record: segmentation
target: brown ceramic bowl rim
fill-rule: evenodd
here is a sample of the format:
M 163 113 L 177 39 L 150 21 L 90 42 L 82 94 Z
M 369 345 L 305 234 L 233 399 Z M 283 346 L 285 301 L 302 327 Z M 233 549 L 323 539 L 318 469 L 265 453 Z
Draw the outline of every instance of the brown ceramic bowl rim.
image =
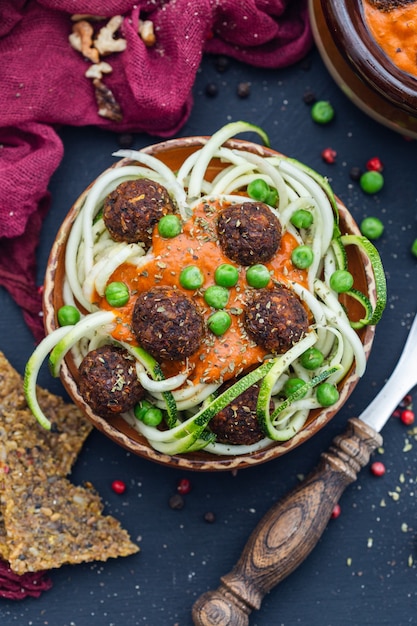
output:
M 61 379 L 65 388 L 76 405 L 80 407 L 96 428 L 124 448 L 137 455 L 161 464 L 186 470 L 209 471 L 221 471 L 241 469 L 263 463 L 283 455 L 306 441 L 329 422 L 346 401 L 354 389 L 359 379 L 351 368 L 340 387 L 340 398 L 336 405 L 320 411 L 304 428 L 288 441 L 283 443 L 273 442 L 266 448 L 250 454 L 237 456 L 220 456 L 204 451 L 179 455 L 169 456 L 153 449 L 147 441 L 121 418 L 110 422 L 96 415 L 83 400 L 78 391 L 76 381 L 76 366 L 68 354 L 61 368 Z M 63 279 L 63 261 L 65 254 L 65 248 L 71 227 L 93 182 L 76 201 L 63 221 L 52 247 L 45 275 L 43 302 L 45 331 L 47 335 L 57 328 L 56 312 L 63 303 L 62 297 Z M 208 137 L 198 136 L 170 140 L 144 148 L 143 152 L 162 158 L 170 153 L 193 151 L 204 145 Z M 369 260 L 358 252 L 357 269 L 366 285 L 371 301 L 375 300 L 375 284 L 372 270 Z M 280 154 L 275 151 L 251 142 L 233 139 L 224 144 L 233 149 L 245 149 L 263 156 Z M 339 201 L 339 207 L 341 223 L 345 232 L 359 234 L 358 228 L 352 217 L 343 204 Z M 374 327 L 368 326 L 361 330 L 361 338 L 367 359 L 370 352 L 374 336 Z M 122 159 L 106 171 L 133 162 L 128 159 Z
M 360 77 L 382 96 L 403 109 L 408 109 L 414 115 L 417 109 L 417 79 L 397 67 L 384 52 L 371 35 L 366 24 L 363 11 L 363 0 L 338 0 L 334 2 L 327 0 L 318 0 L 321 4 L 332 37 L 336 40 L 340 51 L 349 64 L 353 65 Z

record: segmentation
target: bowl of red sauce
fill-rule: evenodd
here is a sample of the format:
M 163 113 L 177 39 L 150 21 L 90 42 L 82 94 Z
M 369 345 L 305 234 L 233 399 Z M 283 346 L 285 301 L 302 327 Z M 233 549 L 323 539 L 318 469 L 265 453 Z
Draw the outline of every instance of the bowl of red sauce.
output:
M 60 377 L 70 396 L 99 430 L 130 452 L 165 465 L 200 471 L 218 471 L 244 468 L 271 460 L 302 444 L 328 423 L 349 397 L 366 368 L 376 326 L 386 302 L 384 274 L 377 250 L 360 232 L 348 210 L 333 193 L 326 179 L 306 166 L 270 148 L 264 131 L 245 122 L 234 122 L 222 128 L 211 137 L 189 137 L 162 142 L 137 151 L 118 151 L 115 164 L 95 180 L 73 204 L 62 224 L 51 251 L 44 282 L 44 319 L 46 336 L 28 362 L 25 378 L 26 396 L 34 414 L 45 428 L 53 427 L 49 417 L 42 412 L 36 398 L 36 377 L 42 362 L 48 358 L 52 374 Z M 259 143 L 235 137 L 242 132 L 258 135 Z
M 324 0 L 309 0 L 309 9 L 314 38 L 325 65 L 343 92 L 361 109 L 375 120 L 405 136 L 417 137 L 417 3 L 413 0 L 341 0 L 335 3 Z

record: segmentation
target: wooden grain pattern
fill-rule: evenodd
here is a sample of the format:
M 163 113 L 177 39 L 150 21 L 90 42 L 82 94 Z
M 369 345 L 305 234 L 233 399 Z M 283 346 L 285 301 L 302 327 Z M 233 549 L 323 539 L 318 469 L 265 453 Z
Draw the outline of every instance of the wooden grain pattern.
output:
M 218 590 L 205 592 L 194 604 L 192 615 L 195 626 L 246 626 L 249 622 L 249 615 L 252 610 L 260 608 L 263 597 L 302 563 L 318 542 L 330 518 L 333 509 L 346 487 L 356 479 L 358 471 L 368 463 L 372 451 L 382 443 L 382 437 L 360 420 L 352 417 L 344 434 L 336 437 L 328 451 L 322 454 L 318 465 L 305 480 L 267 512 L 250 536 L 239 560 L 230 573 L 222 577 Z

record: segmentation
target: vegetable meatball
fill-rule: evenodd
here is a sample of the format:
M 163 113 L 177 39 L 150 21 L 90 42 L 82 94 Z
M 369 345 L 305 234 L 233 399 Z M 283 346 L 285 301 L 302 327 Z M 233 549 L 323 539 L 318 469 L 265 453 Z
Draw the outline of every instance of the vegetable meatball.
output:
M 131 243 L 143 242 L 148 249 L 151 244 L 153 227 L 164 215 L 175 212 L 175 206 L 166 189 L 161 185 L 151 180 L 144 178 L 122 182 L 113 192 L 107 196 L 104 202 L 103 215 L 104 222 L 112 238 L 116 241 Z
M 217 231 L 220 245 L 224 253 L 232 260 L 242 265 L 247 266 L 268 261 L 272 258 L 280 246 L 282 231 L 279 220 L 266 204 L 259 202 L 245 202 L 242 204 L 229 206 L 220 213 L 217 224 Z
M 307 313 L 298 296 L 287 288 L 282 286 L 271 289 L 264 288 L 254 291 L 245 309 L 244 316 L 244 323 L 247 333 L 256 343 L 272 353 L 282 354 L 291 348 L 308 330 L 308 318 Z
M 239 445 L 250 445 L 259 441 L 265 436 L 258 422 L 256 414 L 256 408 L 259 389 L 259 384 L 254 384 L 218 413 L 210 420 L 209 427 L 212 432 L 216 434 L 217 442 Z M 274 405 L 272 401 L 270 403 L 270 410 L 273 411 Z
M 126 350 L 120 347 L 111 345 L 106 345 L 89 352 L 82 361 L 79 368 L 79 381 L 78 385 L 79 391 L 84 400 L 96 414 L 106 418 L 118 415 L 133 408 L 137 402 L 144 397 L 145 392 L 137 378 L 135 362 Z
M 192 301 L 176 289 L 169 287 L 160 287 L 156 286 L 138 296 L 134 308 L 132 318 L 132 327 L 140 345 L 158 360 L 167 360 L 172 361 L 184 359 L 194 353 L 199 347 L 203 338 L 204 324 L 202 316 Z

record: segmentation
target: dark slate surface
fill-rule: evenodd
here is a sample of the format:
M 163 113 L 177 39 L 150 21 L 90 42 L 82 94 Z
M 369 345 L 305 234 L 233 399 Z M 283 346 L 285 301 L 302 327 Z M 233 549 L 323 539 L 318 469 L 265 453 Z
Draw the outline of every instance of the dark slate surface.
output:
M 347 100 L 332 81 L 315 51 L 307 61 L 283 71 L 266 71 L 231 62 L 228 70 L 219 75 L 211 58 L 205 59 L 197 78 L 193 113 L 180 135 L 210 134 L 227 122 L 242 119 L 261 125 L 270 135 L 272 147 L 302 161 L 326 175 L 357 221 L 368 215 L 379 216 L 385 224 L 385 235 L 376 243 L 385 265 L 389 292 L 387 311 L 377 329 L 374 347 L 365 376 L 340 414 L 311 441 L 276 461 L 233 474 L 195 474 L 173 470 L 130 455 L 96 432 L 91 435 L 72 474 L 74 482 L 91 481 L 102 495 L 108 512 L 117 516 L 141 546 L 141 552 L 133 557 L 95 564 L 66 567 L 52 573 L 54 587 L 40 598 L 16 602 L 0 600 L 0 623 L 4 626 L 191 626 L 191 606 L 201 593 L 218 586 L 220 576 L 230 571 L 239 556 L 248 535 L 270 506 L 298 482 L 298 477 L 314 467 L 321 452 L 343 428 L 348 417 L 359 414 L 383 384 L 396 363 L 417 305 L 417 261 L 410 253 L 411 242 L 417 237 L 416 208 L 416 144 L 373 122 Z M 384 452 L 381 458 L 388 471 L 378 479 L 366 468 L 341 497 L 342 516 L 330 522 L 315 550 L 297 571 L 266 597 L 260 610 L 251 615 L 251 626 L 287 626 L 404 625 L 417 623 L 416 611 L 417 523 L 417 442 L 399 420 L 392 418 L 384 429 Z M 66 154 L 49 187 L 53 195 L 53 207 L 45 221 L 38 258 L 40 284 L 51 244 L 60 223 L 74 200 L 93 178 L 114 161 L 110 153 L 118 148 L 118 136 L 91 128 L 60 129 Z M 34 342 L 13 302 L 3 289 L 0 293 L 0 346 L 14 366 L 22 372 Z M 366 196 L 349 177 L 351 166 L 362 166 L 375 155 L 384 162 L 385 187 L 377 196 Z M 302 95 L 311 88 L 319 99 L 331 100 L 337 115 L 329 126 L 314 125 Z M 170 510 L 168 501 L 182 477 L 190 478 L 192 486 L 182 510 Z M 321 149 L 330 146 L 337 151 L 337 163 L 328 166 L 321 160 Z M 250 96 L 243 100 L 235 94 L 240 81 L 251 82 Z M 127 482 L 125 495 L 114 494 L 110 484 L 115 478 Z M 58 392 L 63 388 L 43 371 L 40 382 Z M 159 140 L 146 135 L 134 136 L 136 149 Z M 220 93 L 214 99 L 205 96 L 205 86 L 216 82 Z M 206 512 L 214 512 L 216 519 L 211 525 L 203 519 Z M 405 452 L 408 439 L 413 449 Z

